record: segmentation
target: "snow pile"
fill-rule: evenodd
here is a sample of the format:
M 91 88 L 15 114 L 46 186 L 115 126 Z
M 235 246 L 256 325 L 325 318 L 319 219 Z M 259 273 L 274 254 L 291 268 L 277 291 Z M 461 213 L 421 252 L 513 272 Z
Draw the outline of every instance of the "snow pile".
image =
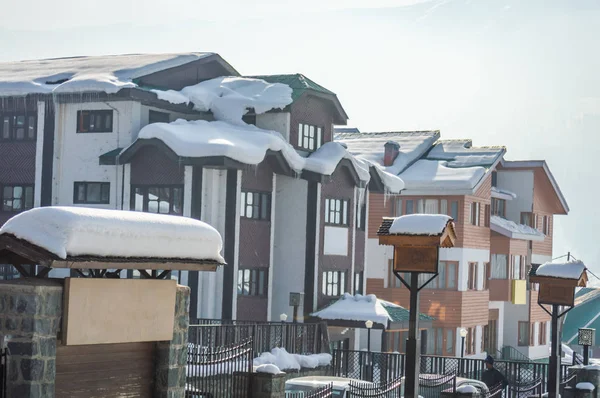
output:
M 392 319 L 383 304 L 384 302 L 372 294 L 364 296 L 360 294 L 352 295 L 346 292 L 338 301 L 321 310 L 310 315 L 326 320 L 346 320 L 364 322 L 369 320 L 373 322 L 387 327 L 388 323 Z M 385 302 L 386 305 L 400 307 L 391 303 Z
M 95 92 L 115 93 L 124 88 L 138 87 L 132 80 L 140 77 L 179 66 L 213 55 L 212 53 L 187 53 L 185 54 L 140 54 L 86 57 L 77 57 L 0 63 L 0 93 L 4 96 L 20 96 L 30 94 L 70 93 Z
M 325 175 L 332 175 L 341 159 L 349 159 L 354 166 L 360 179 L 365 182 L 370 181 L 369 164 L 353 157 L 341 144 L 333 142 L 325 144 L 307 158 L 300 156 L 292 146 L 278 132 L 261 129 L 253 125 L 243 124 L 234 124 L 223 121 L 207 121 L 203 120 L 191 121 L 180 119 L 171 123 L 155 123 L 147 125 L 140 130 L 138 137 L 142 139 L 159 139 L 181 157 L 197 157 L 224 156 L 245 164 L 256 165 L 263 161 L 268 151 L 280 152 L 292 169 L 299 173 L 306 170 Z M 387 189 L 393 193 L 398 193 L 404 185 L 401 179 L 386 172 L 384 176 Z
M 576 384 L 576 389 L 580 390 L 584 390 L 591 391 L 595 390 L 595 387 L 592 383 L 588 382 L 581 382 Z
M 191 218 L 127 211 L 96 209 L 77 207 L 43 207 L 26 211 L 15 216 L 5 223 L 0 230 L 0 234 L 11 234 L 30 243 L 43 248 L 62 259 L 73 256 L 162 258 L 204 260 L 210 260 L 225 263 L 220 253 L 222 248 L 222 240 L 218 231 L 208 224 Z
M 254 370 L 254 371 L 258 373 L 279 374 L 285 373 L 281 371 L 276 365 L 270 364 L 265 364 L 257 366 Z
M 503 218 L 499 216 L 492 215 L 490 218 L 490 227 L 492 231 L 499 233 L 513 239 L 519 239 L 541 241 L 545 240 L 545 235 L 536 229 L 522 224 L 518 224 L 512 221 Z
M 472 385 L 461 385 L 456 388 L 456 392 L 459 393 L 476 393 L 478 392 L 476 388 Z
M 449 222 L 453 219 L 449 216 L 440 214 L 412 214 L 410 215 L 406 215 L 395 218 L 389 229 L 389 234 L 415 235 L 436 236 L 441 235 Z
M 553 277 L 557 278 L 570 279 L 579 279 L 586 268 L 585 265 L 582 261 L 576 260 L 578 261 L 571 261 L 562 263 L 558 263 L 548 262 L 543 264 L 537 268 L 536 273 L 537 276 Z
M 166 91 L 164 95 L 157 90 L 152 90 L 162 99 L 168 100 L 173 99 L 173 103 L 181 103 L 185 100 L 194 104 L 194 109 L 205 112 L 212 111 L 215 119 L 235 124 L 245 124 L 242 120 L 243 115 L 251 108 L 259 115 L 273 109 L 282 109 L 292 102 L 292 90 L 289 86 L 279 83 L 272 84 L 260 79 L 236 77 L 218 77 L 195 85 L 186 87 L 178 92 L 172 90 Z
M 447 166 L 448 161 L 426 160 L 419 160 L 399 175 L 405 183 L 406 190 L 472 190 L 485 174 L 487 170 L 483 167 L 452 168 Z
M 322 366 L 330 366 L 332 359 L 332 355 L 324 353 L 308 355 L 290 354 L 283 348 L 276 347 L 271 350 L 271 352 L 265 352 L 253 360 L 253 364 L 256 368 L 262 365 L 275 365 L 278 369 L 287 370 L 299 370 L 302 368 L 306 368 L 313 369 Z

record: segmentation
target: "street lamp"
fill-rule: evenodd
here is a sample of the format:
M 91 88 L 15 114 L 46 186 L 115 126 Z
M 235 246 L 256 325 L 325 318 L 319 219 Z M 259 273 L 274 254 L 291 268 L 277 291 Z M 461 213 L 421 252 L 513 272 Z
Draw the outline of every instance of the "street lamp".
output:
M 468 333 L 466 329 L 465 328 L 461 328 L 459 332 L 459 334 L 461 338 L 461 358 L 464 358 L 465 350 L 465 340 L 467 336 Z
M 282 323 L 286 322 L 288 316 L 286 315 L 288 314 L 282 313 L 280 316 L 280 320 Z
M 286 347 L 285 344 L 284 337 L 287 337 L 284 328 L 285 330 L 285 323 L 287 319 L 287 314 L 283 313 L 279 315 L 279 317 L 282 324 L 281 327 L 281 332 L 280 336 L 281 340 L 281 348 L 284 348 L 289 349 L 289 347 Z
M 365 325 L 368 331 L 368 351 L 370 354 L 371 350 L 371 329 L 373 325 L 373 323 L 371 320 L 367 320 L 365 323 Z

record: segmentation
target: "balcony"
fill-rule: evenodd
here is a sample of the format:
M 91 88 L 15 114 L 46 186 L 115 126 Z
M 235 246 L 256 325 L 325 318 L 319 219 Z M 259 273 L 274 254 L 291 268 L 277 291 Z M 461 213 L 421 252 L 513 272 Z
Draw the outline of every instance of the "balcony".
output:
M 513 304 L 526 304 L 526 280 L 500 279 L 491 279 L 489 282 L 489 297 L 490 301 L 503 301 L 510 302 Z

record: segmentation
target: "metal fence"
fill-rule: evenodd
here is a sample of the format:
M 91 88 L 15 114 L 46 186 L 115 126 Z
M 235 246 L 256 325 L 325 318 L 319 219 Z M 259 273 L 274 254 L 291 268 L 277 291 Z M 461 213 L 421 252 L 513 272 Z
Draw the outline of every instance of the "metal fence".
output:
M 7 361 L 8 363 L 7 349 L 0 349 L 0 398 L 7 398 L 7 371 Z
M 298 391 L 291 392 L 285 391 L 285 398 L 328 398 L 333 397 L 333 384 L 330 384 L 308 392 Z
M 456 393 L 457 383 L 456 375 L 441 375 L 437 377 L 431 377 L 434 375 L 421 375 L 419 378 L 419 395 L 425 398 L 435 398 L 439 397 L 444 393 Z
M 285 348 L 289 353 L 304 354 L 311 354 L 329 352 L 329 341 L 326 323 L 287 323 L 279 322 L 261 323 L 199 319 L 189 326 L 189 341 L 202 346 L 210 346 L 214 347 L 231 345 L 243 340 L 249 339 L 253 341 L 252 349 L 254 357 L 258 357 L 262 352 L 269 352 L 276 347 Z
M 336 376 L 345 377 L 383 384 L 396 379 L 404 374 L 404 355 L 400 354 L 373 352 L 346 350 L 333 350 L 333 374 Z
M 234 345 L 222 347 L 207 346 L 198 341 L 188 343 L 188 350 L 186 374 L 186 397 L 193 398 L 232 398 L 248 398 L 250 394 L 250 380 L 252 369 L 252 340 L 248 339 Z
M 402 377 L 399 377 L 386 383 L 379 383 L 373 384 L 362 382 L 351 381 L 349 384 L 348 398 L 402 398 Z

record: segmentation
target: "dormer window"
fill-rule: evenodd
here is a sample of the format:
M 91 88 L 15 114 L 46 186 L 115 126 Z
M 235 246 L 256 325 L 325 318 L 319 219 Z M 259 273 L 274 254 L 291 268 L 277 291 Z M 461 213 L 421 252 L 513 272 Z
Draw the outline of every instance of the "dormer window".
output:
M 309 151 L 313 151 L 319 148 L 322 144 L 322 128 L 317 126 L 301 123 L 299 123 L 298 132 L 298 147 Z

